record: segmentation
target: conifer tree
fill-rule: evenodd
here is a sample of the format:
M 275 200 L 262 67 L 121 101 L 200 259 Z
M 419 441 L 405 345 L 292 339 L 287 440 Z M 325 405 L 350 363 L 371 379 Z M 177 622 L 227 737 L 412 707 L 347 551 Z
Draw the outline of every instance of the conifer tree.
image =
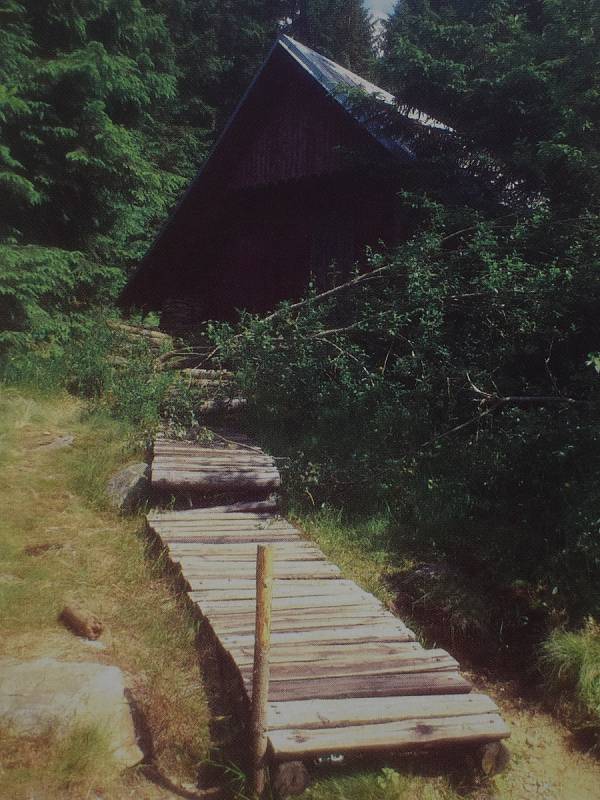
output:
M 581 210 L 600 199 L 600 138 L 598 109 L 600 14 L 598 3 L 587 0 L 554 0 L 545 4 L 528 0 L 490 0 L 485 3 L 461 0 L 400 0 L 387 23 L 383 39 L 382 80 L 408 105 L 419 107 L 455 127 L 475 147 L 492 153 L 504 161 L 515 181 L 552 199 L 557 206 L 576 204 Z
M 362 75 L 370 73 L 374 61 L 373 38 L 373 21 L 361 0 L 302 0 L 294 3 L 290 15 L 291 23 L 289 28 L 292 35 L 296 37 L 303 43 L 352 70 Z

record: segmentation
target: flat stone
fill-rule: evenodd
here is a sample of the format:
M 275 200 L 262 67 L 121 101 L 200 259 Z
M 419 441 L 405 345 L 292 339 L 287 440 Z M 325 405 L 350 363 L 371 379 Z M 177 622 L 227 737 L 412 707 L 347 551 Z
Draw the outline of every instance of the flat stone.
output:
M 124 676 L 118 667 L 86 662 L 65 662 L 47 658 L 26 661 L 10 658 L 0 658 L 0 723 L 18 735 L 43 735 L 49 728 L 60 734 L 66 733 L 75 725 L 94 725 L 107 732 L 110 738 L 110 747 L 116 763 L 123 768 L 135 765 L 143 759 L 143 754 L 137 744 L 131 710 L 126 698 Z
M 66 434 L 55 438 L 51 441 L 47 443 L 43 443 L 38 445 L 39 449 L 50 450 L 54 450 L 61 449 L 66 447 L 70 447 L 74 442 L 74 435 Z
M 150 485 L 148 478 L 149 468 L 146 463 L 136 463 L 126 467 L 111 477 L 107 484 L 106 490 L 111 505 L 123 514 L 133 514 L 145 500 L 149 497 Z

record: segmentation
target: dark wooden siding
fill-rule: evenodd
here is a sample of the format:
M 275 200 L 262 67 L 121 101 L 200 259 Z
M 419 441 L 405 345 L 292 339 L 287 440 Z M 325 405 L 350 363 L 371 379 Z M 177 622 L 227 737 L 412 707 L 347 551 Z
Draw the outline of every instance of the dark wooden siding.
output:
M 268 185 L 307 177 L 331 174 L 351 168 L 353 159 L 359 152 L 364 153 L 366 143 L 371 144 L 363 131 L 349 124 L 348 116 L 316 88 L 304 82 L 291 80 L 276 87 L 276 93 L 260 120 L 248 134 L 241 153 L 230 169 L 225 184 L 228 190 Z

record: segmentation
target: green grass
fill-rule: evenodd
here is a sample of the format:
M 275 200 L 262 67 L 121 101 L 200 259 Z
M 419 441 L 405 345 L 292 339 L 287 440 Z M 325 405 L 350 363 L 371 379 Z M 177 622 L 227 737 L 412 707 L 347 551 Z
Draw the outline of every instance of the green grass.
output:
M 564 708 L 572 726 L 581 729 L 588 729 L 595 732 L 597 745 L 600 745 L 600 624 L 590 616 L 580 631 L 556 631 L 544 642 L 541 664 L 547 686 L 555 694 L 571 702 Z
M 4 478 L 0 484 L 0 613 L 3 635 L 0 641 L 0 655 L 28 658 L 50 656 L 68 660 L 97 660 L 119 666 L 126 672 L 136 701 L 147 722 L 157 767 L 182 780 L 192 780 L 199 764 L 207 758 L 212 745 L 209 729 L 210 716 L 196 649 L 196 624 L 179 602 L 154 559 L 150 557 L 140 518 L 123 519 L 107 508 L 104 489 L 107 477 L 124 463 L 141 458 L 134 429 L 103 414 L 88 414 L 80 402 L 65 394 L 50 395 L 0 388 L 0 461 Z M 71 783 L 67 776 L 86 772 L 87 754 L 101 751 L 103 737 L 90 733 L 65 740 L 11 741 L 12 758 L 2 758 L 0 781 L 6 797 L 29 797 L 45 785 L 43 776 L 27 753 L 37 753 L 58 778 L 43 798 L 88 796 L 77 781 Z M 88 609 L 105 622 L 104 651 L 92 651 L 57 620 L 63 607 L 71 602 Z M 50 451 L 41 445 L 66 432 L 75 437 L 72 447 Z M 109 797 L 131 796 L 118 781 Z M 27 555 L 26 547 L 53 546 L 40 554 Z M 111 772 L 106 762 L 101 770 L 103 779 Z
M 396 570 L 401 562 L 394 556 L 390 536 L 390 519 L 386 514 L 368 515 L 362 518 L 345 519 L 341 512 L 331 509 L 324 509 L 318 512 L 308 513 L 291 508 L 290 515 L 319 545 L 328 557 L 341 568 L 343 572 L 384 602 L 388 602 L 394 599 L 386 583 L 385 576 Z
M 456 800 L 460 796 L 449 784 L 446 778 L 426 778 L 407 773 L 403 773 L 391 767 L 383 767 L 377 770 L 370 770 L 327 777 L 319 780 L 301 795 L 302 800 Z

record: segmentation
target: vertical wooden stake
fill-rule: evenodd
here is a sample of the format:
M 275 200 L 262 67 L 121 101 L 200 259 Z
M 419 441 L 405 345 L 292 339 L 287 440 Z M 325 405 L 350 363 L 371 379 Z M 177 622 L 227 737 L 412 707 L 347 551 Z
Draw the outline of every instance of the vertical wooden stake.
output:
M 270 546 L 258 545 L 256 576 L 256 615 L 251 718 L 252 752 L 252 789 L 257 798 L 263 794 L 266 786 L 266 766 L 269 680 L 269 664 L 273 578 L 273 552 Z

